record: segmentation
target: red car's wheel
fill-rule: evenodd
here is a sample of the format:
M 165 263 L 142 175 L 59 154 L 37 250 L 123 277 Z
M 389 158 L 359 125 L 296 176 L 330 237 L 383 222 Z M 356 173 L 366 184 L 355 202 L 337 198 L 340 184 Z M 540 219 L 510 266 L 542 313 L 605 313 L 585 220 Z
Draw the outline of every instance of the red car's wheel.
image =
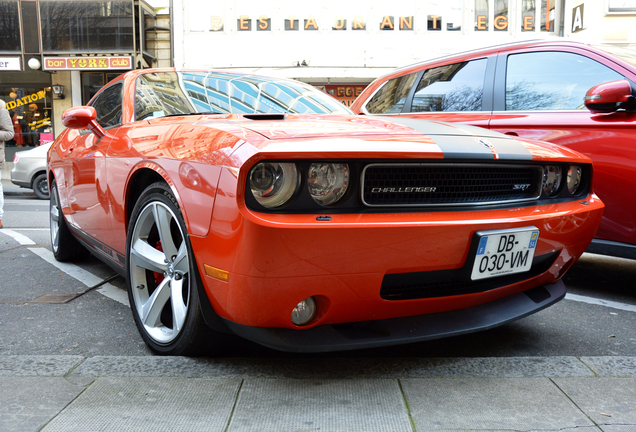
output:
M 164 355 L 193 355 L 200 351 L 211 331 L 205 324 L 201 315 L 197 286 L 196 270 L 186 229 L 181 212 L 173 195 L 168 186 L 163 183 L 154 183 L 145 190 L 134 207 L 128 232 L 127 245 L 127 285 L 131 307 L 136 324 L 145 342 L 155 352 Z
M 50 231 L 52 252 L 57 261 L 63 262 L 74 261 L 88 256 L 88 252 L 77 240 L 71 233 L 68 228 L 61 209 L 59 195 L 55 179 L 53 182 L 50 191 Z

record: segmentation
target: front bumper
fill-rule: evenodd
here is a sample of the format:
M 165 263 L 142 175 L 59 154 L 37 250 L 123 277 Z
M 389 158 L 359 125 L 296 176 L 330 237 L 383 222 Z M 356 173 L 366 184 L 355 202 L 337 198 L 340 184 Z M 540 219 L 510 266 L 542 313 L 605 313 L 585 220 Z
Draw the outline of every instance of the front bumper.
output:
M 224 324 L 234 333 L 246 339 L 277 350 L 292 352 L 316 352 L 339 351 L 387 346 L 424 341 L 465 334 L 489 329 L 524 317 L 539 311 L 563 299 L 566 293 L 566 287 L 562 281 L 557 281 L 487 303 L 466 309 L 408 317 L 345 324 L 323 325 L 304 330 L 256 327 L 247 326 L 223 319 Z

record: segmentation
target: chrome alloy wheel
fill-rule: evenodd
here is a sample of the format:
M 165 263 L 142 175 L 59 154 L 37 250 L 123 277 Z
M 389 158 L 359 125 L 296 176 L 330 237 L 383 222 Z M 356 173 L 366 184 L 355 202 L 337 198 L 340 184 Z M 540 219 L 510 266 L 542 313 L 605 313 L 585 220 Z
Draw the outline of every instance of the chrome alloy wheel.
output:
M 185 235 L 173 211 L 162 201 L 151 201 L 141 211 L 136 219 L 130 242 L 129 273 L 131 291 L 134 302 L 132 306 L 147 334 L 156 342 L 160 344 L 170 343 L 178 336 L 184 325 L 188 310 L 191 286 L 190 279 L 190 265 Z

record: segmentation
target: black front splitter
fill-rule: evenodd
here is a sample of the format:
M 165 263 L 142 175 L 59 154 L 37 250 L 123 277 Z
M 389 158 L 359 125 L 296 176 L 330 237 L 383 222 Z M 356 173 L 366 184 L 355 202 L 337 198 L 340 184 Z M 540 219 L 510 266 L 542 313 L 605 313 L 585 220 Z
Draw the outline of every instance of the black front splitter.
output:
M 450 337 L 490 329 L 535 313 L 563 299 L 567 289 L 561 280 L 554 283 L 536 287 L 527 291 L 467 309 L 409 317 L 354 323 L 318 326 L 305 330 L 254 327 L 242 325 L 222 318 L 226 327 L 237 335 L 270 348 L 290 352 L 325 352 L 351 350 L 396 345 Z

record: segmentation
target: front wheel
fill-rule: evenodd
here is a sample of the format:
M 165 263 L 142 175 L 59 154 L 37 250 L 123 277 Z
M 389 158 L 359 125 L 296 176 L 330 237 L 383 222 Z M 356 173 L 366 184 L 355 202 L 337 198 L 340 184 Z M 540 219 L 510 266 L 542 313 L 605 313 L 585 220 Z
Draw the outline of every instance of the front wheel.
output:
M 166 184 L 159 182 L 151 185 L 143 193 L 133 209 L 127 239 L 127 286 L 131 307 L 136 324 L 144 341 L 154 352 L 164 355 L 194 355 L 201 351 L 211 331 L 204 323 L 200 310 L 195 266 L 184 221 L 176 200 Z
M 84 258 L 88 256 L 88 252 L 70 232 L 63 214 L 56 182 L 54 179 L 51 188 L 50 211 L 50 228 L 51 246 L 54 257 L 57 261 L 64 262 L 75 261 Z

